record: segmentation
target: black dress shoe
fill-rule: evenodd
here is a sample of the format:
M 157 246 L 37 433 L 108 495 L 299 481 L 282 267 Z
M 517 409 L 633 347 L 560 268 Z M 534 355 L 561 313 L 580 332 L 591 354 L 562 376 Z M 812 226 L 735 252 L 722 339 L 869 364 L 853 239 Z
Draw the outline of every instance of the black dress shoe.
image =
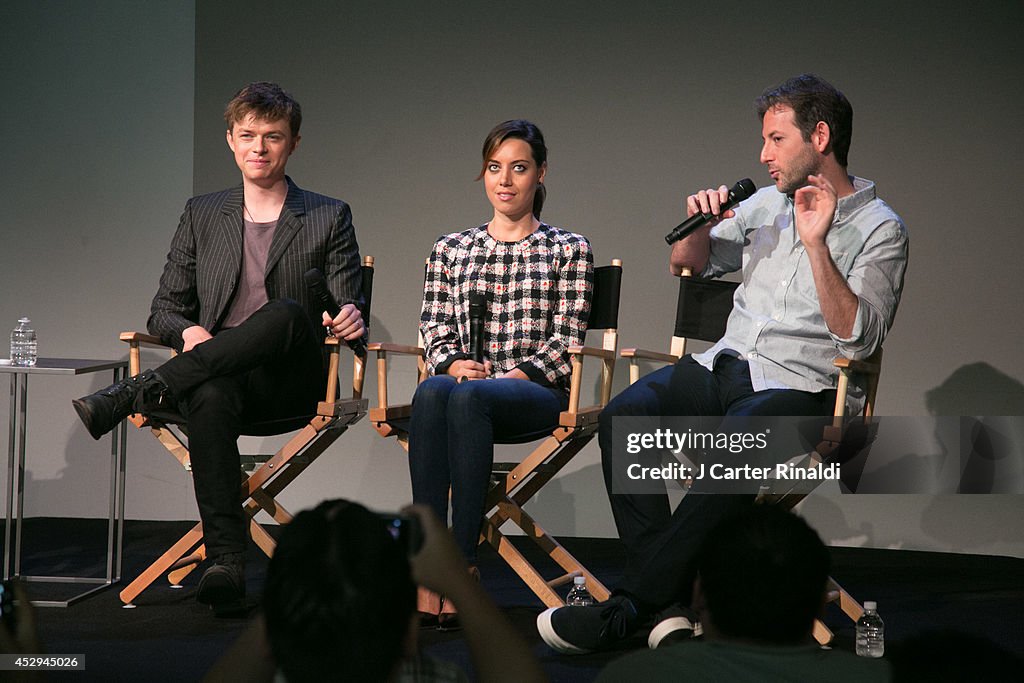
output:
M 246 609 L 245 594 L 244 566 L 241 554 L 232 554 L 217 558 L 212 566 L 207 569 L 200 580 L 196 597 L 197 602 L 208 605 L 220 616 L 226 616 Z
M 93 438 L 98 439 L 109 432 L 130 414 L 141 411 L 142 404 L 154 401 L 162 401 L 169 393 L 165 384 L 154 371 L 148 370 L 140 374 L 124 379 L 90 395 L 72 401 L 75 410 Z

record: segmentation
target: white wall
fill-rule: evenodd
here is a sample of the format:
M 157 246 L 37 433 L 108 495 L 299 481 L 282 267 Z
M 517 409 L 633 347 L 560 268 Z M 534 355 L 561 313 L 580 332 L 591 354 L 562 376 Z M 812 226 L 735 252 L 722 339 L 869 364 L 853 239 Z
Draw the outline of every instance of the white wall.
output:
M 19 316 L 30 316 L 38 333 L 40 356 L 119 359 L 126 351 L 116 339 L 118 331 L 145 324 L 153 288 L 151 274 L 162 268 L 172 227 L 192 187 L 195 29 L 193 0 L 175 2 L 22 0 L 5 5 L 0 52 L 6 96 L 0 113 L 5 140 L 1 188 L 3 211 L 0 247 L 0 325 L 4 338 Z M 29 384 L 29 449 L 26 482 L 26 515 L 105 517 L 110 444 L 94 442 L 75 419 L 69 400 L 111 383 L 111 373 L 78 377 L 32 377 Z M 184 517 L 194 513 L 189 481 L 167 463 L 136 447 L 142 435 L 131 434 L 127 507 L 130 516 L 145 517 L 151 508 L 160 516 Z M 6 438 L 9 403 L 0 402 L 0 427 Z
M 934 3 L 927 13 L 874 0 L 848 5 L 734 2 L 726 6 L 655 2 L 614 7 L 591 3 L 400 3 L 248 0 L 192 3 L 106 3 L 91 12 L 77 3 L 20 3 L 2 44 L 4 63 L 24 65 L 11 75 L 22 106 L 2 108 L 14 162 L 5 168 L 0 323 L 28 313 L 37 324 L 43 355 L 119 356 L 116 331 L 143 325 L 170 236 L 186 197 L 238 181 L 223 141 L 222 106 L 240 84 L 257 79 L 279 80 L 304 106 L 303 142 L 289 169 L 298 183 L 351 202 L 362 252 L 378 257 L 372 338 L 413 342 L 423 260 L 436 235 L 484 221 L 490 212 L 475 177 L 481 140 L 493 123 L 515 116 L 531 117 L 545 130 L 550 150 L 548 221 L 589 235 L 599 260 L 625 259 L 623 344 L 661 346 L 669 335 L 676 288 L 666 273 L 663 234 L 682 217 L 682 199 L 690 190 L 747 176 L 766 183 L 757 159 L 759 131 L 750 103 L 762 89 L 800 71 L 814 70 L 844 89 L 856 110 L 851 171 L 871 178 L 909 225 L 912 248 L 903 303 L 887 349 L 879 408 L 884 415 L 1024 414 L 1024 358 L 1017 352 L 1023 312 L 1014 192 L 1022 174 L 1020 59 L 1015 32 L 1024 10 L 1018 3 L 969 9 L 961 3 Z M 1024 555 L 1024 507 L 1019 496 L 844 496 L 822 493 L 804 503 L 806 514 L 827 539 L 841 544 Z M 106 383 L 93 379 L 34 383 L 29 515 L 102 516 L 105 510 L 79 491 L 101 485 L 106 445 L 93 443 L 74 419 L 66 399 Z M 411 498 L 404 452 L 362 423 L 341 439 L 283 498 L 294 509 L 340 494 L 386 510 Z M 541 493 L 532 509 L 556 533 L 614 536 L 594 444 Z M 146 434 L 129 434 L 128 516 L 160 519 L 195 517 L 190 482 Z M 412 388 L 413 369 L 397 367 L 395 396 Z M 625 366 L 619 366 L 616 388 L 625 386 Z M 60 407 L 46 427 L 44 409 Z M 267 36 L 256 49 L 247 38 Z

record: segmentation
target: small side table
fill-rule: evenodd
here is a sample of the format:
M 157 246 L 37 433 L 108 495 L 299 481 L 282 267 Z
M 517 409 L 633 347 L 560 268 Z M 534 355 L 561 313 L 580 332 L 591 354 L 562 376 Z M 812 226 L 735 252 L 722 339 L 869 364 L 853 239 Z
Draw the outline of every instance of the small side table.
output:
M 9 434 L 5 540 L 3 563 L 3 579 L 7 580 L 13 576 L 29 582 L 90 584 L 96 586 L 65 600 L 34 600 L 33 605 L 53 607 L 66 607 L 110 586 L 120 580 L 124 518 L 126 446 L 127 424 L 124 420 L 111 432 L 111 470 L 108 519 L 107 563 L 105 577 L 39 576 L 20 576 L 26 449 L 28 381 L 30 375 L 77 375 L 112 370 L 115 383 L 127 376 L 128 361 L 57 358 L 38 358 L 36 366 L 26 367 L 0 365 L 0 372 L 11 375 L 10 386 L 11 396 Z M 13 551 L 13 573 L 11 565 L 12 547 Z M 12 521 L 14 521 L 12 546 Z M 68 407 L 68 415 L 74 415 Z

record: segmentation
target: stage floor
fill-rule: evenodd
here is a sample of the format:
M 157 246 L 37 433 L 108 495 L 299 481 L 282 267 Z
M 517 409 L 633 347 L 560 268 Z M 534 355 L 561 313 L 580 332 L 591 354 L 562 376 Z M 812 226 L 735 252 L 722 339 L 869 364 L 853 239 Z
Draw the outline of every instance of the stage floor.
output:
M 67 608 L 36 608 L 37 620 L 43 645 L 49 654 L 85 654 L 86 670 L 76 680 L 129 681 L 197 681 L 243 628 L 244 619 L 217 619 L 193 598 L 200 571 L 189 576 L 180 590 L 170 589 L 162 579 L 138 597 L 135 609 L 123 609 L 116 593 L 195 523 L 130 521 L 126 525 L 121 584 Z M 887 648 L 898 657 L 902 642 L 933 643 L 939 653 L 950 651 L 943 636 L 922 637 L 933 632 L 958 631 L 981 639 L 1024 658 L 1024 559 L 895 550 L 833 548 L 833 575 L 858 601 L 876 600 L 886 624 Z M 102 576 L 105 570 L 106 520 L 34 518 L 24 521 L 22 572 L 26 574 Z M 530 643 L 553 681 L 591 681 L 605 663 L 629 650 L 645 646 L 645 637 L 638 637 L 617 651 L 578 657 L 557 656 L 540 641 L 533 622 L 543 606 L 494 553 L 486 549 L 481 554 L 480 567 L 485 587 Z M 613 539 L 564 539 L 565 545 L 611 588 L 619 578 L 623 561 L 621 545 Z M 438 658 L 453 660 L 471 672 L 468 650 L 460 634 L 423 631 L 422 642 L 427 651 Z M 836 632 L 835 648 L 853 650 L 853 626 L 836 607 L 830 607 L 825 622 Z M 262 592 L 267 561 L 254 546 L 249 553 L 248 592 L 255 601 Z M 68 587 L 32 583 L 27 586 L 33 599 L 59 599 Z M 531 549 L 512 539 L 532 557 Z

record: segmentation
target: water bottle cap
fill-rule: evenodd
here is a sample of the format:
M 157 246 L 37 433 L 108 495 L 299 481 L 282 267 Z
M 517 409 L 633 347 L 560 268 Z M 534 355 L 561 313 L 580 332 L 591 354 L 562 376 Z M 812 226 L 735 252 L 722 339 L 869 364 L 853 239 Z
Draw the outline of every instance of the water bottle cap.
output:
M 586 579 L 584 576 L 575 576 L 574 579 L 574 585 L 585 585 Z
M 877 610 L 877 605 L 876 601 L 865 601 L 863 605 L 865 610 L 869 610 L 873 611 Z

